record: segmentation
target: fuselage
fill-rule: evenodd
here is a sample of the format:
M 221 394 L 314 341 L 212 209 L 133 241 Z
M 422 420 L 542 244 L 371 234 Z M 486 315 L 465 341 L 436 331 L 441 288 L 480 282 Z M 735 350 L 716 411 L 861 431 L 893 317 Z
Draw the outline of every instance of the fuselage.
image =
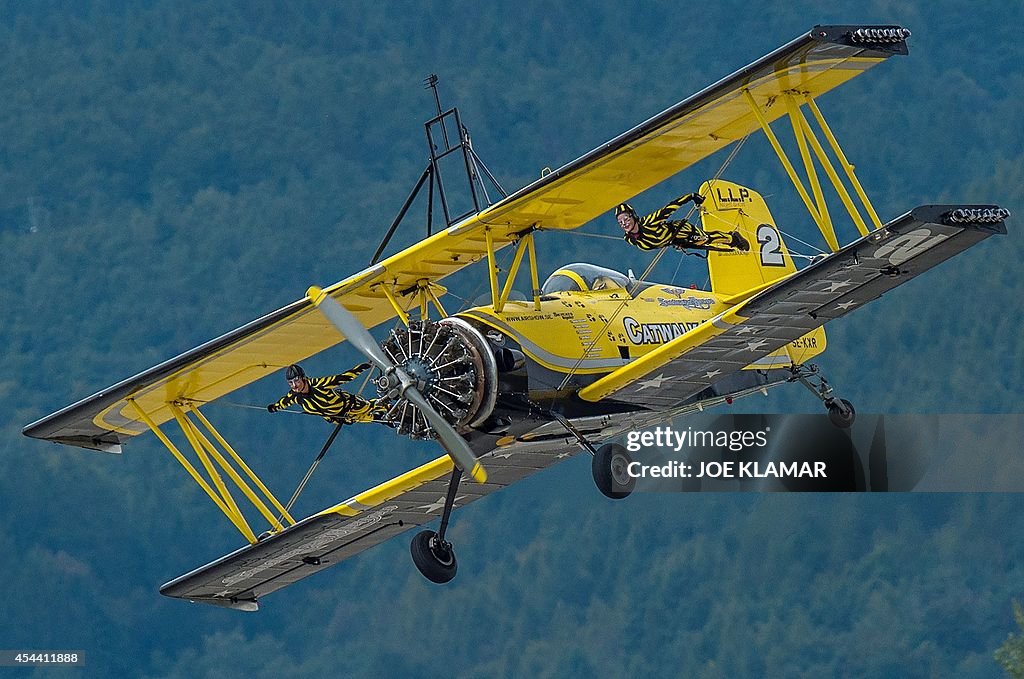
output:
M 499 313 L 491 306 L 475 307 L 458 315 L 511 342 L 538 368 L 530 376 L 530 391 L 573 392 L 604 375 L 641 357 L 695 328 L 742 301 L 709 291 L 635 280 L 621 273 L 588 264 L 572 264 L 557 270 L 545 283 L 538 310 L 532 301 L 509 301 Z M 797 352 L 801 361 L 824 350 L 824 332 L 819 331 L 793 344 L 766 356 L 746 368 L 752 371 L 785 368 L 793 364 Z
M 624 274 L 594 265 L 577 263 L 562 267 L 549 277 L 536 301 L 508 301 L 497 311 L 493 305 L 470 308 L 438 323 L 412 323 L 408 329 L 399 329 L 381 346 L 413 378 L 421 389 L 479 453 L 518 440 L 567 435 L 557 418 L 588 422 L 599 429 L 648 410 L 613 398 L 588 401 L 578 395 L 580 389 L 660 348 L 744 302 L 750 295 L 726 296 L 715 292 L 636 280 Z M 724 377 L 699 393 L 648 414 L 668 417 L 689 407 L 717 403 L 785 381 L 790 367 L 825 349 L 824 331 L 820 328 Z M 431 436 L 424 421 L 399 401 L 390 410 L 399 432 L 417 438 Z

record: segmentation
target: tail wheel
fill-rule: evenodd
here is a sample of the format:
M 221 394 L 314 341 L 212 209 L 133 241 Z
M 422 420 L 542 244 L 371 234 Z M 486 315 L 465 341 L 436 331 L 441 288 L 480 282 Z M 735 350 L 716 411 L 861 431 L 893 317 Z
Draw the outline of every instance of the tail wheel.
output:
M 426 530 L 416 534 L 411 543 L 411 552 L 412 558 L 417 568 L 425 578 L 437 584 L 445 584 L 454 578 L 457 572 L 458 564 L 451 544 L 441 539 L 436 531 Z
M 633 490 L 635 486 L 635 479 L 628 474 L 628 466 L 633 461 L 627 450 L 622 445 L 611 443 L 603 446 L 597 450 L 592 461 L 592 472 L 595 484 L 602 494 L 612 499 L 621 499 L 627 497 Z
M 845 429 L 851 427 L 855 420 L 856 414 L 854 407 L 847 399 L 836 399 L 827 405 L 829 419 L 834 426 Z

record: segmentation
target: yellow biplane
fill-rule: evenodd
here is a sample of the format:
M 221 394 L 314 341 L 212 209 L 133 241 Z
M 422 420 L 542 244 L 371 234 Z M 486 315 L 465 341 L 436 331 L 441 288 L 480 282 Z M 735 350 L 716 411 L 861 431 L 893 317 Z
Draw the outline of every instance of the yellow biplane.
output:
M 909 31 L 898 26 L 820 26 L 552 173 L 487 206 L 472 190 L 473 210 L 453 218 L 441 192 L 446 228 L 328 288 L 311 287 L 304 298 L 26 426 L 26 436 L 112 453 L 137 434 L 152 431 L 247 539 L 248 545 L 162 586 L 163 595 L 251 611 L 262 597 L 415 527 L 441 519 L 438 531 L 422 530 L 412 539 L 412 556 L 421 573 L 434 582 L 448 582 L 456 573 L 455 553 L 445 536 L 451 512 L 583 450 L 591 452 L 594 482 L 609 497 L 624 497 L 631 489 L 626 449 L 607 440 L 623 433 L 789 382 L 801 382 L 821 398 L 836 425 L 849 426 L 855 414 L 808 361 L 826 349 L 823 326 L 993 234 L 1005 234 L 1006 211 L 994 205 L 933 205 L 917 207 L 883 225 L 816 103 L 816 98 L 894 55 L 906 55 Z M 376 386 L 396 434 L 438 441 L 448 453 L 305 519 L 295 520 L 199 408 L 347 339 L 377 367 Z M 750 249 L 707 252 L 710 291 L 649 282 L 595 264 L 575 263 L 559 268 L 541 286 L 534 243 L 542 231 L 574 230 L 617 205 L 759 130 L 765 134 L 830 250 L 799 269 L 762 197 L 755 190 L 717 178 L 701 184 L 700 220 L 707 229 L 741 232 Z M 438 116 L 427 123 L 431 162 L 389 233 L 389 237 L 422 184 L 440 185 L 440 162 L 447 153 L 462 153 L 471 188 L 482 182 L 478 160 L 454 108 L 443 113 L 438 100 Z M 489 303 L 450 316 L 443 307 L 442 278 L 478 261 L 488 268 Z M 846 245 L 839 243 L 817 171 L 819 165 L 861 236 Z M 780 117 L 789 119 L 806 176 L 798 174 L 771 127 Z M 263 536 L 250 526 L 227 482 L 235 485 L 270 526 Z M 206 471 L 205 477 L 160 428 L 174 422 Z M 520 268 L 529 268 L 530 294 L 518 301 L 510 295 Z M 515 249 L 509 270 L 499 271 L 495 254 L 508 245 Z M 398 318 L 395 328 L 380 342 L 366 330 Z

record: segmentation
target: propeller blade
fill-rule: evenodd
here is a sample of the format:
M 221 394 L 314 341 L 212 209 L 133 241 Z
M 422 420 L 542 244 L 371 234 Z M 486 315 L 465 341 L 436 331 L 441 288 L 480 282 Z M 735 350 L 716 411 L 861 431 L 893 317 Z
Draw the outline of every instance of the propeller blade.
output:
M 311 286 L 307 291 L 307 297 L 346 338 L 352 345 L 372 362 L 383 372 L 393 371 L 398 377 L 401 384 L 402 395 L 416 406 L 438 434 L 441 445 L 453 460 L 478 483 L 484 483 L 488 475 L 465 441 L 454 429 L 426 400 L 415 387 L 413 379 L 390 361 L 370 334 L 352 313 L 317 286 Z
M 310 300 L 347 339 L 355 348 L 379 368 L 383 373 L 396 367 L 380 348 L 378 344 L 353 314 L 317 286 L 311 286 L 307 291 L 307 296 Z
M 415 387 L 410 385 L 404 391 L 404 397 L 417 406 L 428 421 L 430 425 L 438 434 L 440 442 L 450 456 L 478 483 L 486 483 L 487 475 L 486 471 L 475 456 L 465 440 L 454 429 L 426 400 Z

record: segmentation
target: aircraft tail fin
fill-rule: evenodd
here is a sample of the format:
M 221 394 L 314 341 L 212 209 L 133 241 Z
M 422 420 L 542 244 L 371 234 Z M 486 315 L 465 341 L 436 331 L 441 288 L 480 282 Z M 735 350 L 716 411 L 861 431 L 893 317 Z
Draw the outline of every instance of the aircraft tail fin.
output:
M 708 251 L 708 262 L 712 291 L 727 296 L 740 294 L 795 273 L 797 269 L 762 196 L 753 190 L 725 180 L 713 180 L 703 183 L 699 191 L 705 198 L 702 220 L 704 231 L 737 232 L 748 242 L 749 250 L 743 251 L 734 249 L 726 252 Z
M 704 196 L 703 227 L 705 231 L 738 232 L 748 243 L 747 251 L 733 250 L 724 252 L 708 251 L 708 262 L 712 291 L 727 297 L 758 289 L 797 272 L 794 261 L 761 195 L 755 191 L 731 182 L 716 180 L 703 183 L 699 192 Z M 787 362 L 795 364 L 803 363 L 824 351 L 826 345 L 825 328 L 816 328 L 767 357 L 777 366 Z

